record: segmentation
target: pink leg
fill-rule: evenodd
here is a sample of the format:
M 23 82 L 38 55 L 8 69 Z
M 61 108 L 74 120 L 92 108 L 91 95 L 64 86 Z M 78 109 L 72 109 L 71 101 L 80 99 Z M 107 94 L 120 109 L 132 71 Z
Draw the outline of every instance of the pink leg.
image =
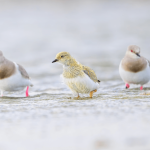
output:
M 3 91 L 1 91 L 1 97 L 3 97 Z
M 126 84 L 126 88 L 127 90 L 130 86 L 127 82 Z
M 26 97 L 30 96 L 29 95 L 29 86 L 27 86 L 26 93 Z
M 143 90 L 143 86 L 142 87 L 141 85 L 140 90 Z

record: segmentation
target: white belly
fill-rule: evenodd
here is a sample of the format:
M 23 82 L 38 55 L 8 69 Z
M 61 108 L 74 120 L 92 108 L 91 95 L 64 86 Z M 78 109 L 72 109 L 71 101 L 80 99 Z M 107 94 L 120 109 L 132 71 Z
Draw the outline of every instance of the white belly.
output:
M 70 79 L 66 78 L 65 79 L 62 75 L 63 79 L 63 82 L 71 89 L 74 94 L 81 93 L 89 93 L 94 90 L 97 90 L 99 87 L 99 83 L 96 83 L 92 80 L 86 75 L 83 77 L 69 78 Z
M 18 70 L 18 67 L 16 63 L 15 65 L 17 69 L 16 68 L 16 73 L 9 77 L 4 79 L 0 80 L 0 90 L 5 91 L 17 91 L 22 90 L 26 87 L 31 85 L 31 81 L 29 79 L 23 78 L 21 74 Z
M 122 79 L 125 83 L 132 84 L 138 84 L 143 85 L 149 82 L 150 78 L 150 69 L 148 63 L 146 69 L 142 71 L 135 73 L 126 71 L 121 67 L 121 63 L 120 62 L 119 71 L 120 75 Z

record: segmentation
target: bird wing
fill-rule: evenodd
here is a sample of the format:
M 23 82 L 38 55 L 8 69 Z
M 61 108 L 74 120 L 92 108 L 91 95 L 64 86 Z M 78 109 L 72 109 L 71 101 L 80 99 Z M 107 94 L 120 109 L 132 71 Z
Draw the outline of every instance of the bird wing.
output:
M 8 60 L 3 57 L 0 59 L 3 60 L 0 64 L 0 79 L 8 78 L 9 77 L 14 74 L 15 74 L 16 68 L 15 69 L 15 64 L 12 62 Z
M 82 65 L 82 69 L 84 73 L 90 77 L 90 79 L 91 79 L 95 82 L 100 82 L 97 78 L 97 77 L 94 71 L 90 68 L 86 66 Z
M 150 65 L 150 61 L 148 59 L 149 67 Z
M 150 67 L 150 62 L 147 58 L 143 57 L 148 63 Z
M 18 67 L 18 68 L 20 72 L 23 77 L 29 79 L 29 76 L 25 69 L 20 65 L 18 64 L 17 63 Z

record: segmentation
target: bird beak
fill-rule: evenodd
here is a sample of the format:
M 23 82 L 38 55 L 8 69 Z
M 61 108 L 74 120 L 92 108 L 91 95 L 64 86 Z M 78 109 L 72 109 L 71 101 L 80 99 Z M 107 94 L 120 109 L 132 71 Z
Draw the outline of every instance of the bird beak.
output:
M 137 53 L 136 55 L 139 57 L 142 57 Z
M 55 60 L 51 62 L 54 63 L 58 61 L 58 59 L 55 59 Z

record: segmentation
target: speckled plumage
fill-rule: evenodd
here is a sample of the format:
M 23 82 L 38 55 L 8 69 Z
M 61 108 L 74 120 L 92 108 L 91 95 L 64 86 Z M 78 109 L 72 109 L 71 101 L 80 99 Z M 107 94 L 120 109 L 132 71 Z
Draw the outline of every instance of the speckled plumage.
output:
M 90 68 L 86 66 L 82 65 L 81 64 L 83 72 L 89 76 L 94 82 L 100 82 L 97 78 L 97 77 L 94 71 Z
M 69 53 L 65 52 L 60 52 L 62 53 L 58 53 L 55 60 L 53 62 L 59 61 L 58 62 L 62 64 L 63 64 L 63 72 L 62 77 L 64 82 L 71 90 L 74 94 L 79 95 L 79 93 L 89 93 L 97 90 L 99 86 L 99 82 L 100 82 L 97 78 L 97 77 L 94 71 L 88 67 L 81 64 L 76 61 Z

